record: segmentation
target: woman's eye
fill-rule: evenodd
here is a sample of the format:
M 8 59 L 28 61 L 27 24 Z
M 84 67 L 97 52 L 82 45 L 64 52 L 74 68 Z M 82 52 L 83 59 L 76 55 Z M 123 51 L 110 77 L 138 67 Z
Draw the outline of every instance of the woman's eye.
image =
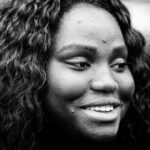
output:
M 82 57 L 75 57 L 70 59 L 69 59 L 64 62 L 68 65 L 70 65 L 68 66 L 72 68 L 71 69 L 79 71 L 83 71 L 88 69 L 91 65 L 90 63 L 86 58 Z
M 127 65 L 127 63 L 125 62 L 121 63 L 116 63 L 111 66 L 114 70 L 118 72 L 122 72 L 126 69 Z

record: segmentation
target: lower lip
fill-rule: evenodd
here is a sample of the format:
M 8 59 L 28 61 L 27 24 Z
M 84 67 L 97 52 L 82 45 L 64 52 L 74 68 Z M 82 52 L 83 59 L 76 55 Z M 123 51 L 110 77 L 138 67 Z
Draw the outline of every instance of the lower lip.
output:
M 116 107 L 114 110 L 113 110 L 109 112 L 101 112 L 93 111 L 85 109 L 81 109 L 82 113 L 86 116 L 84 117 L 87 117 L 92 120 L 103 122 L 111 122 L 116 121 L 119 115 L 121 110 L 121 106 Z

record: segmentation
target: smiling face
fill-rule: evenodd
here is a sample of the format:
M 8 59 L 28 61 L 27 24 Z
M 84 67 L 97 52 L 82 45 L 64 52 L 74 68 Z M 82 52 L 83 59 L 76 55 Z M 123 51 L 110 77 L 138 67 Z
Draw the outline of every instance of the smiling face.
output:
M 50 90 L 46 100 L 46 109 L 54 112 L 58 118 L 66 123 L 66 128 L 70 126 L 84 136 L 99 140 L 114 138 L 116 136 L 120 122 L 126 113 L 131 99 L 132 99 L 134 91 L 134 83 L 133 78 L 127 65 L 128 52 L 120 29 L 115 19 L 106 11 L 100 8 L 98 8 L 90 4 L 83 3 L 79 3 L 71 8 L 70 12 L 66 12 L 61 20 L 54 42 L 54 52 L 49 61 L 47 69 L 48 79 Z

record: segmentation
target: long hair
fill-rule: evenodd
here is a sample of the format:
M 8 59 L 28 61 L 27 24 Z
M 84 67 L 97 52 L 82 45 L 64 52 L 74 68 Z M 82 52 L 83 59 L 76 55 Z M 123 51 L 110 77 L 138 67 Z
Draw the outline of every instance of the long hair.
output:
M 136 96 L 135 103 L 142 117 L 145 122 L 147 127 L 146 130 L 147 130 L 146 132 L 148 136 L 148 140 L 150 137 L 150 114 L 149 116 L 150 112 L 150 52 L 149 54 L 150 46 L 147 44 L 146 43 L 145 52 L 143 55 L 142 60 L 143 60 L 141 64 L 142 64 L 140 68 L 140 72 L 139 70 L 138 75 L 140 77 L 136 77 L 143 80 L 139 81 L 137 94 L 134 96 Z M 149 145 L 149 150 L 150 148 L 150 143 Z
M 142 52 L 144 44 L 145 44 L 144 39 L 141 34 L 134 30 L 131 26 L 130 16 L 128 11 L 124 5 L 118 0 L 10 0 L 0 11 L 0 149 L 5 150 L 33 150 L 36 146 L 36 136 L 42 127 L 43 117 L 42 104 L 42 100 L 38 93 L 44 88 L 47 80 L 46 77 L 46 67 L 49 57 L 52 53 L 51 47 L 53 43 L 53 38 L 62 15 L 75 3 L 80 2 L 85 2 L 90 3 L 105 9 L 113 15 L 118 23 L 122 32 L 129 54 L 128 58 L 129 66 L 134 78 L 136 88 L 135 95 L 138 95 L 141 87 L 141 83 L 138 76 L 142 65 Z M 135 102 L 139 101 L 138 96 L 135 96 Z

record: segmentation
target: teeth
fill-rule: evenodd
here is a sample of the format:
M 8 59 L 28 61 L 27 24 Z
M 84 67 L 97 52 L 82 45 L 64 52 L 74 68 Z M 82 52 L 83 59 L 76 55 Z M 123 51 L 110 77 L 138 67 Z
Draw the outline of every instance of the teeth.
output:
M 106 106 L 101 106 L 91 107 L 85 108 L 88 110 L 100 112 L 100 111 L 103 112 L 109 112 L 115 109 L 113 108 L 115 107 L 108 105 Z

